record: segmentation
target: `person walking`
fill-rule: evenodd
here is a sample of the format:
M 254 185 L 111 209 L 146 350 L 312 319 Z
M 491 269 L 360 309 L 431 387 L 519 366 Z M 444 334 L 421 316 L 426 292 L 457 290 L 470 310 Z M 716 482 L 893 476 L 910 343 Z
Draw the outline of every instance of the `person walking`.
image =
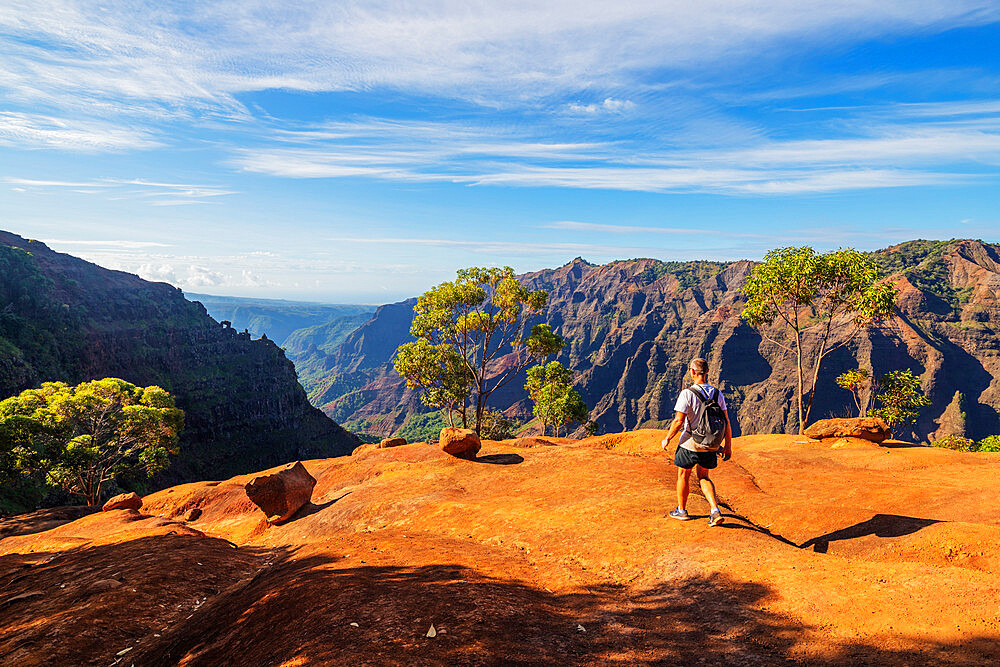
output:
M 720 449 L 723 461 L 728 461 L 732 454 L 732 434 L 724 397 L 719 390 L 707 382 L 708 364 L 704 358 L 697 358 L 691 361 L 689 368 L 693 382 L 692 386 L 682 390 L 675 404 L 675 416 L 667 435 L 661 444 L 664 450 L 668 450 L 671 441 L 680 431 L 680 436 L 674 458 L 674 462 L 678 469 L 677 488 L 678 507 L 669 513 L 670 517 L 680 520 L 690 520 L 686 507 L 689 492 L 691 472 L 695 470 L 702 491 L 710 505 L 709 526 L 715 526 L 725 521 L 718 506 L 714 484 L 709 477 L 709 471 L 717 467 Z

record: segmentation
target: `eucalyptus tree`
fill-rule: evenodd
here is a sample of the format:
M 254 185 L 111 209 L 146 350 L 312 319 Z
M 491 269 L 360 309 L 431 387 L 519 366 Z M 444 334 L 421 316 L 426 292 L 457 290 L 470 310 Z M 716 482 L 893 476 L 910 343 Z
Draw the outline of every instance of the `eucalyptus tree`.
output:
M 753 268 L 742 290 L 748 300 L 741 317 L 761 331 L 761 335 L 779 347 L 795 355 L 797 375 L 797 412 L 800 435 L 806 426 L 816 393 L 816 385 L 822 362 L 832 352 L 848 344 L 859 331 L 892 314 L 897 288 L 881 281 L 878 266 L 869 255 L 847 247 L 818 255 L 810 246 L 778 248 L 770 251 L 762 262 Z M 791 341 L 781 341 L 768 334 L 770 327 L 777 322 L 790 335 Z M 803 339 L 808 336 L 814 340 L 807 350 Z

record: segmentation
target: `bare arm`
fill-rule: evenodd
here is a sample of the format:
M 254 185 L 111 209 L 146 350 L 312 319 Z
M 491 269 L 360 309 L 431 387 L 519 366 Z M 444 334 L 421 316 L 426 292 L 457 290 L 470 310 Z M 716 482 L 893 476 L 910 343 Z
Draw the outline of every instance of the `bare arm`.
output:
M 683 428 L 684 421 L 686 416 L 684 412 L 675 411 L 675 416 L 672 422 L 666 437 L 661 443 L 661 445 L 664 450 L 668 449 L 670 442 Z
M 726 413 L 725 444 L 722 453 L 722 457 L 724 461 L 728 461 L 731 457 L 732 453 L 732 433 L 730 420 L 728 416 L 728 410 Z

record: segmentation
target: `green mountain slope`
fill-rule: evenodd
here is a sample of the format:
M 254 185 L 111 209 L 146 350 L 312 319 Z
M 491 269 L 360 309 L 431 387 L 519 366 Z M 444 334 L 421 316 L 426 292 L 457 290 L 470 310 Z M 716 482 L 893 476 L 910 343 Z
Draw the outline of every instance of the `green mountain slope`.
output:
M 187 415 L 180 456 L 155 484 L 164 484 L 196 479 L 216 479 L 273 466 L 290 460 L 347 454 L 358 440 L 309 404 L 292 365 L 278 346 L 266 339 L 257 339 L 214 321 L 200 304 L 186 300 L 178 289 L 163 283 L 150 283 L 130 274 L 108 270 L 71 256 L 54 252 L 43 244 L 0 231 L 0 398 L 52 379 L 74 383 L 113 375 L 140 385 L 158 384 L 171 392 Z

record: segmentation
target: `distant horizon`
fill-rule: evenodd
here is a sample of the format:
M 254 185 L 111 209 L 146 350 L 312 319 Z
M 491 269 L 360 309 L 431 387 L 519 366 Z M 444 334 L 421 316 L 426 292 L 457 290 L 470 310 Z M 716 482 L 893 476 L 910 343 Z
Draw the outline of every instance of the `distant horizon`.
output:
M 213 294 L 208 292 L 185 289 L 168 281 L 158 280 L 151 280 L 151 282 L 165 282 L 181 290 L 188 300 L 198 300 L 189 297 L 203 297 L 259 301 L 282 302 L 319 305 L 345 305 L 378 306 L 400 302 L 417 297 L 434 285 L 430 285 L 385 301 L 333 300 L 318 298 L 299 298 L 295 296 L 266 296 L 251 292 L 239 294 Z M 764 256 L 753 258 L 747 257 L 730 260 L 717 260 L 709 258 L 695 258 L 687 260 L 663 260 L 653 257 L 636 257 L 611 259 L 605 262 L 593 262 L 582 256 L 577 256 L 556 266 L 547 266 L 532 268 L 516 273 L 521 274 L 557 269 L 566 266 L 579 259 L 591 265 L 602 266 L 617 262 L 637 261 L 647 259 L 662 261 L 719 261 L 729 263 L 741 261 L 760 261 Z M 969 241 L 976 241 L 993 245 L 1000 245 L 996 242 L 966 237 L 956 237 L 947 239 L 912 238 L 888 245 L 875 248 L 862 248 L 855 246 L 848 246 L 864 252 L 876 252 L 909 242 L 926 241 L 935 243 Z M 22 234 L 8 230 L 0 229 L 26 239 L 40 241 L 56 251 L 75 256 L 103 267 L 110 268 L 73 252 L 58 249 L 44 239 L 32 239 Z M 443 280 L 453 280 L 453 275 Z
M 848 0 L 832 3 L 710 1 L 697 3 L 554 1 L 545 4 L 367 1 L 290 5 L 267 0 L 168 3 L 64 0 L 48 5 L 15 4 L 0 14 L 0 207 L 8 224 L 60 251 L 193 291 L 329 302 L 389 302 L 447 280 L 464 265 L 510 265 L 520 273 L 583 256 L 596 263 L 641 255 L 665 261 L 758 259 L 771 247 L 809 243 L 822 250 L 848 245 L 871 250 L 914 238 L 976 237 L 1000 242 L 1000 48 L 1000 5 L 992 0 Z

